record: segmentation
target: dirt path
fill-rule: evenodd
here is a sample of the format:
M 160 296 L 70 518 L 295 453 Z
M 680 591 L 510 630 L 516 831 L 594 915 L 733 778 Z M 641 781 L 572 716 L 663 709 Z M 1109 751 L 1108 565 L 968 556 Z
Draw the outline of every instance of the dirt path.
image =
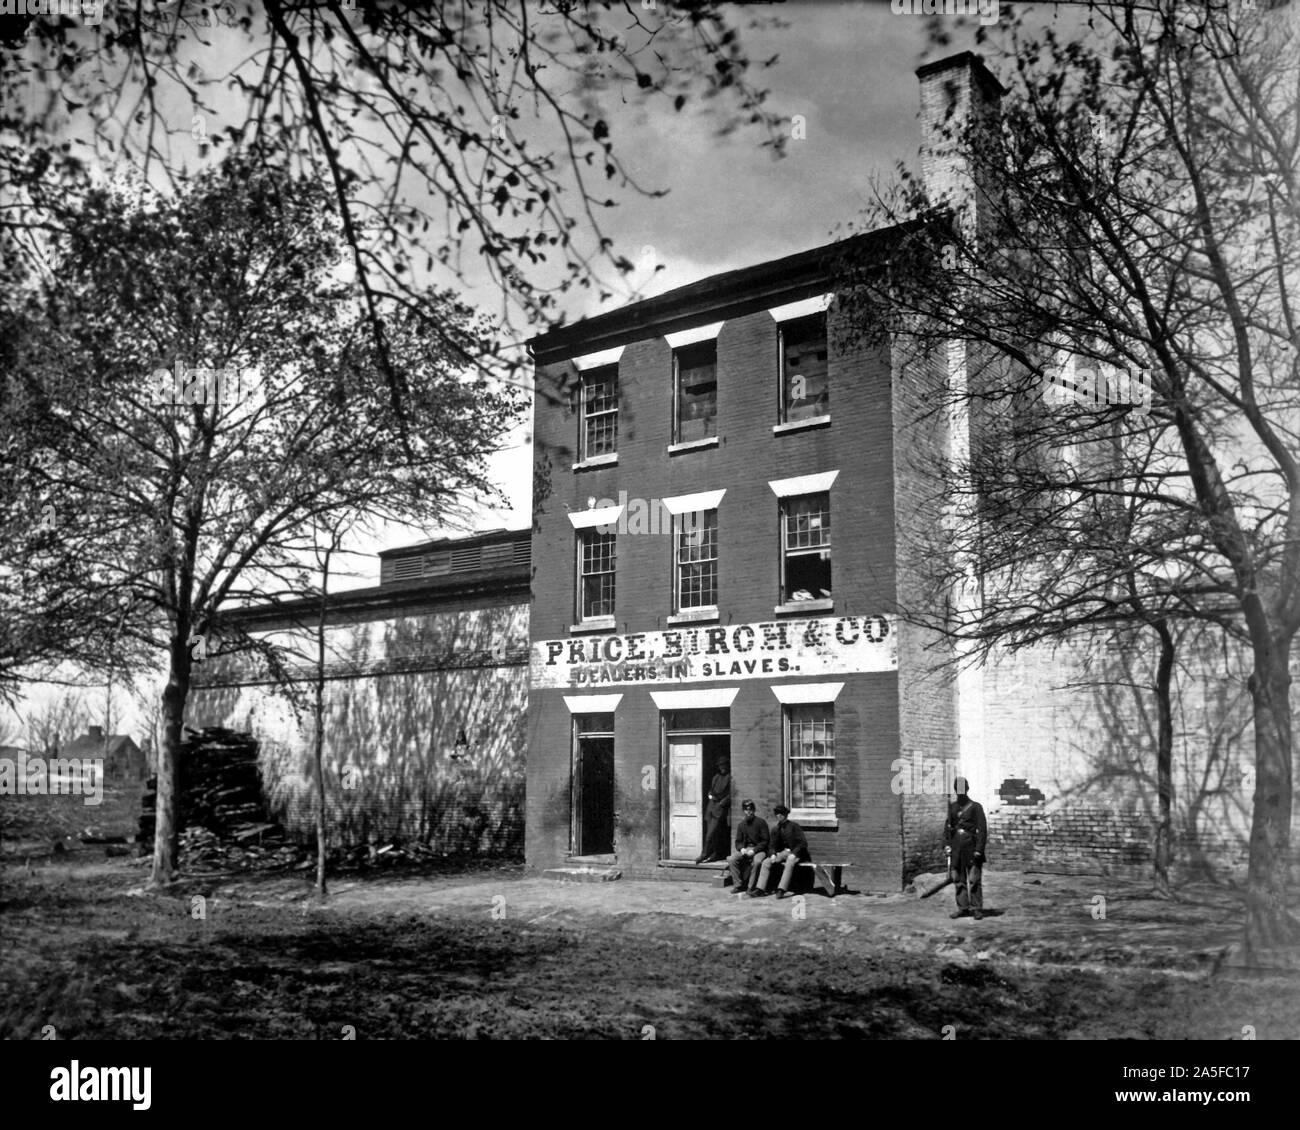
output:
M 886 897 L 811 894 L 800 900 L 742 900 L 709 885 L 693 882 L 562 883 L 516 875 L 443 881 L 424 878 L 335 882 L 329 908 L 335 913 L 447 915 L 653 938 L 684 943 L 707 941 L 720 944 L 833 946 L 842 951 L 869 953 L 884 945 L 908 952 L 947 954 L 958 960 L 1016 959 L 1075 967 L 1140 967 L 1182 974 L 1204 974 L 1240 934 L 1235 900 L 1228 892 L 1208 886 L 1194 891 L 1195 901 L 1175 902 L 1154 898 L 1150 886 L 1123 880 L 1005 872 L 991 882 L 986 898 L 990 915 L 982 921 L 948 918 L 954 905 L 950 889 L 926 900 L 903 894 Z M 218 894 L 273 905 L 302 898 L 301 884 L 290 882 L 220 885 Z
M 445 876 L 340 878 L 326 907 L 315 907 L 300 876 L 194 879 L 164 897 L 139 894 L 145 869 L 119 861 L 86 861 L 34 869 L 0 868 L 0 939 L 7 957 L 0 975 L 0 1035 L 32 1038 L 48 1024 L 63 1038 L 335 1038 L 349 1024 L 363 1038 L 645 1038 L 731 1038 L 760 1027 L 771 1036 L 893 1038 L 1193 1038 L 1300 1038 L 1300 978 L 1293 972 L 1214 971 L 1216 960 L 1237 935 L 1237 910 L 1230 894 L 1208 887 L 1183 904 L 1155 900 L 1138 884 L 1034 874 L 990 876 L 986 901 L 997 916 L 950 921 L 951 891 L 921 902 L 912 896 L 739 900 L 707 884 L 680 882 L 561 883 L 524 876 L 518 868 Z

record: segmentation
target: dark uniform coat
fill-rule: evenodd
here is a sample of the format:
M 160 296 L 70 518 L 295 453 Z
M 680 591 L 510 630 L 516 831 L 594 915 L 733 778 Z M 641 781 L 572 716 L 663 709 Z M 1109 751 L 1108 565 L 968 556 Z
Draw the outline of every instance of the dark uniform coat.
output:
M 987 841 L 987 825 L 983 807 L 968 797 L 950 801 L 943 842 L 952 850 L 949 866 L 954 883 L 957 909 L 956 916 L 972 913 L 978 918 L 983 914 L 982 873 Z
M 704 851 L 700 858 L 725 859 L 728 853 L 728 816 L 731 800 L 731 777 L 729 773 L 719 772 L 713 776 L 709 789 L 710 796 L 706 807 L 706 829 Z
M 752 819 L 743 819 L 737 826 L 735 838 L 735 846 L 737 850 L 751 848 L 766 855 L 768 851 L 770 834 L 768 824 L 763 820 L 755 815 Z
M 975 852 L 986 858 L 987 830 L 986 818 L 982 805 L 968 797 L 963 802 L 960 798 L 949 803 L 948 813 L 944 834 L 944 845 L 952 849 L 954 865 L 972 863 Z
M 801 827 L 787 817 L 773 828 L 770 839 L 772 854 L 788 849 L 792 851 L 801 862 L 810 862 L 811 858 L 806 837 Z

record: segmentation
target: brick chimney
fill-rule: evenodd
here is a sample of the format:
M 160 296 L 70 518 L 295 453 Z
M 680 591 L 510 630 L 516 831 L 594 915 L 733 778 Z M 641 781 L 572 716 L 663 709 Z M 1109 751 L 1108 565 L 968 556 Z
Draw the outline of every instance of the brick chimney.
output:
M 1000 130 L 1001 119 L 1000 102 L 1005 90 L 977 54 L 967 51 L 918 66 L 915 72 L 920 84 L 921 126 L 922 136 L 921 163 L 923 182 L 934 206 L 946 204 L 959 214 L 968 234 L 982 227 L 988 211 L 975 190 L 983 183 L 977 163 L 983 147 L 979 135 Z
M 922 145 L 920 170 L 931 205 L 950 208 L 964 242 L 970 243 L 992 225 L 980 159 L 997 148 L 982 138 L 1000 133 L 1002 86 L 976 53 L 964 52 L 922 65 L 915 71 L 920 84 Z M 1007 775 L 1000 754 L 986 742 L 984 669 L 981 665 L 963 663 L 956 678 L 959 765 L 971 782 L 974 795 L 993 797 L 997 782 Z M 959 465 L 968 459 L 980 427 L 973 423 L 968 394 L 1004 380 L 1004 365 L 971 343 L 956 340 L 948 343 L 946 380 L 953 407 L 948 432 L 949 456 Z M 965 584 L 957 586 L 952 598 L 968 611 L 979 606 L 980 589 L 972 575 Z
M 103 727 L 93 725 L 88 727 L 88 734 L 91 739 L 97 741 L 102 741 L 104 737 Z

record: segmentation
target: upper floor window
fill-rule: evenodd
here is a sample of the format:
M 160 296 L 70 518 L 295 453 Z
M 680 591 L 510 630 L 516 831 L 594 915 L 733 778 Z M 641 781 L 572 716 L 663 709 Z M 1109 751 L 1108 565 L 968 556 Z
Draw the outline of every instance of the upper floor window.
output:
M 831 525 L 828 492 L 787 497 L 781 500 L 782 552 L 782 604 L 831 598 Z
M 718 556 L 717 509 L 698 512 L 688 512 L 675 517 L 676 567 L 675 603 L 677 611 L 716 607 L 718 598 Z
M 829 415 L 828 351 L 825 313 L 818 313 L 782 323 L 780 329 L 781 423 L 787 423 Z
M 709 438 L 716 435 L 717 397 L 717 357 L 716 340 L 709 340 L 677 348 L 673 353 L 674 395 L 673 443 L 683 443 Z
M 578 531 L 578 604 L 580 620 L 584 621 L 614 616 L 615 604 L 616 533 L 601 533 L 596 527 Z
M 614 454 L 617 450 L 618 398 L 618 365 L 614 364 L 586 371 L 581 377 L 580 462 L 603 455 Z

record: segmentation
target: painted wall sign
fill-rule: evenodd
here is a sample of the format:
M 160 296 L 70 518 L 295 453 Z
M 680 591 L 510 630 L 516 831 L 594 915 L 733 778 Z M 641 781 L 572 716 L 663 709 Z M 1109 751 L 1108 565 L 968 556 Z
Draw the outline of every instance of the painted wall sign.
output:
M 690 628 L 623 635 L 595 635 L 534 642 L 531 649 L 530 689 L 565 689 L 606 685 L 663 684 L 778 677 L 836 675 L 897 670 L 896 624 L 893 617 L 833 617 Z

